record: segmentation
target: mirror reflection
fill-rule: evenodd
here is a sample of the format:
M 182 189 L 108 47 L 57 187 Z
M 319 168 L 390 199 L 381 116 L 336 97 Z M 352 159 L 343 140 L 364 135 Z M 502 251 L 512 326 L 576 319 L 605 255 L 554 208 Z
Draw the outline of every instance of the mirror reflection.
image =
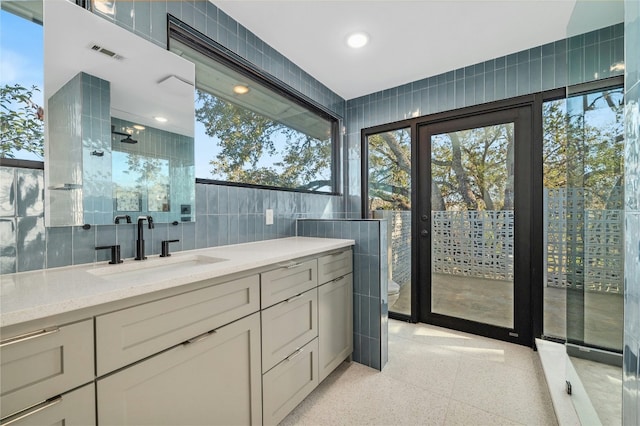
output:
M 45 171 L 47 226 L 62 226 L 88 224 L 110 224 L 118 214 L 153 215 L 155 222 L 194 221 L 195 180 L 193 146 L 194 124 L 194 68 L 193 64 L 66 0 L 44 1 L 44 62 L 45 74 L 44 91 L 46 118 Z

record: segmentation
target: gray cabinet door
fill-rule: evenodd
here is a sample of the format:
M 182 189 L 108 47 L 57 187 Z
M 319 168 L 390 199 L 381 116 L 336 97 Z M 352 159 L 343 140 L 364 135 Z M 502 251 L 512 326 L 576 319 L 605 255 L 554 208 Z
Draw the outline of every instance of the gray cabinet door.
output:
M 4 340 L 0 345 L 0 378 L 0 417 L 5 417 L 94 380 L 94 367 L 93 320 L 86 320 L 77 323 L 31 333 Z
M 257 313 L 203 335 L 195 337 L 191 341 L 166 351 L 97 381 L 98 425 L 236 425 L 261 424 L 261 402 L 260 317 Z
M 92 383 L 83 387 L 58 397 L 49 400 L 30 409 L 4 420 L 3 425 L 20 426 L 44 426 L 48 425 L 83 426 L 88 426 L 95 425 L 95 385 Z
M 318 313 L 319 317 L 318 324 L 319 346 L 319 381 L 323 380 L 343 361 L 353 352 L 353 284 L 352 273 L 318 287 Z
M 276 425 L 313 391 L 318 384 L 318 337 L 286 358 L 263 376 L 263 397 L 264 425 Z
M 317 322 L 318 314 L 318 300 L 317 289 L 315 288 L 302 294 L 289 299 L 262 311 L 262 368 L 265 373 L 289 355 L 319 335 Z

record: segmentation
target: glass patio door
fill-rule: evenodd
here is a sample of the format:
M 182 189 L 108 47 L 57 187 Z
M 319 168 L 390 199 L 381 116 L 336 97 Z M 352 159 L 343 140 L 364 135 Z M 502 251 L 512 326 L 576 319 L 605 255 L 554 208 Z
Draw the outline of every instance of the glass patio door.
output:
M 528 344 L 531 337 L 529 279 L 529 243 L 531 192 L 527 184 L 530 180 L 531 123 L 529 106 L 500 111 L 419 126 L 419 214 L 421 310 L 423 321 L 510 341 Z

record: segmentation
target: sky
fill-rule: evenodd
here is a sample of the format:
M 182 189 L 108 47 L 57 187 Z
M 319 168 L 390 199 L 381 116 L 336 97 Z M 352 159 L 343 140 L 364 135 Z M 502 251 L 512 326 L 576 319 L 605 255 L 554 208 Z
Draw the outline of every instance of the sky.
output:
M 16 83 L 29 88 L 34 85 L 40 88 L 40 92 L 35 93 L 33 101 L 39 105 L 43 105 L 44 66 L 43 35 L 43 26 L 4 11 L 0 11 L 0 85 L 4 86 L 6 84 L 12 85 Z M 42 158 L 30 153 L 17 152 L 15 158 L 33 160 L 42 160 Z

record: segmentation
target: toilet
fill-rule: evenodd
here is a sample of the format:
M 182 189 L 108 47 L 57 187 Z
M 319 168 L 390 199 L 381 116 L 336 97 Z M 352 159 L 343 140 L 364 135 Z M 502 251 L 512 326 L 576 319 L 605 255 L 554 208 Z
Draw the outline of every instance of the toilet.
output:
M 400 285 L 394 281 L 389 279 L 388 284 L 388 307 L 391 308 L 395 303 L 398 299 L 400 295 Z

